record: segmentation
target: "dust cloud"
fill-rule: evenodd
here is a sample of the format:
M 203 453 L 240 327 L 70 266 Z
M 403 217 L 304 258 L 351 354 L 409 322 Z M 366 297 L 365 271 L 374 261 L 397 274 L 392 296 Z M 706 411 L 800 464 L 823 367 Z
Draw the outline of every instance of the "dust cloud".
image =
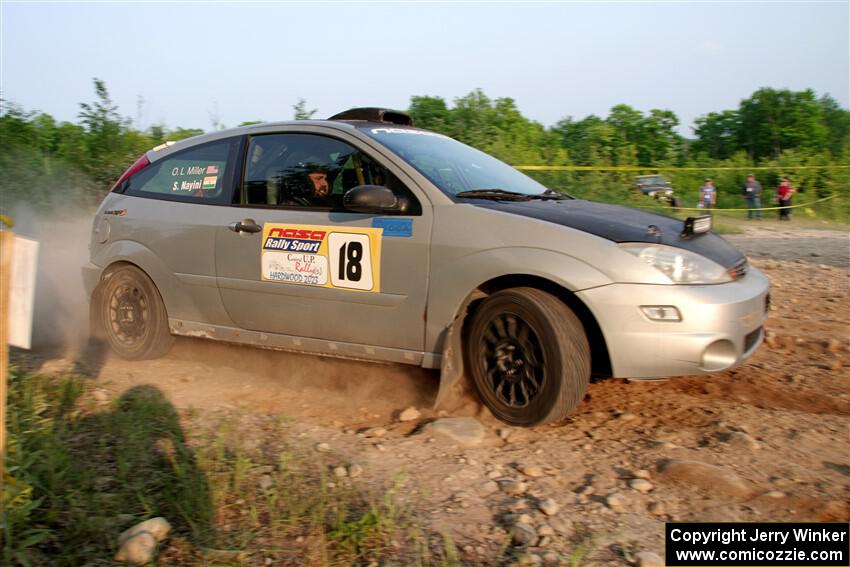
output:
M 9 207 L 9 214 L 15 221 L 14 231 L 16 235 L 36 240 L 39 244 L 32 335 L 32 345 L 34 349 L 47 349 L 61 351 L 65 356 L 72 357 L 81 353 L 87 345 L 89 334 L 88 298 L 83 287 L 81 268 L 88 260 L 88 244 L 94 212 L 93 208 L 72 205 L 63 207 L 40 207 L 19 203 Z
M 274 413 L 284 408 L 292 409 L 296 401 L 316 409 L 321 408 L 323 414 L 350 418 L 362 408 L 375 413 L 388 414 L 408 406 L 429 407 L 433 404 L 439 383 L 439 372 L 414 366 L 358 361 L 234 345 L 199 339 L 178 339 L 168 356 L 177 368 L 192 374 L 201 371 L 201 364 L 206 370 L 203 380 L 205 393 L 192 392 L 190 396 L 195 405 L 205 405 L 201 397 L 209 395 L 219 402 L 226 399 L 246 402 L 253 408 Z

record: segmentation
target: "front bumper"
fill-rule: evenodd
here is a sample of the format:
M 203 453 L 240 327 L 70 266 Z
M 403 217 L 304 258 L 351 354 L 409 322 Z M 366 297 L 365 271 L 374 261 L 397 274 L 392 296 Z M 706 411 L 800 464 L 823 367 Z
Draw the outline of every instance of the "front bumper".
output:
M 764 338 L 763 324 L 767 316 L 769 285 L 767 277 L 751 266 L 749 273 L 738 281 L 713 285 L 665 285 L 613 284 L 583 291 L 577 294 L 593 312 L 605 338 L 614 377 L 653 378 L 680 375 L 704 374 L 733 368 L 751 356 Z M 676 306 L 681 315 L 681 322 L 653 321 L 644 316 L 640 306 Z

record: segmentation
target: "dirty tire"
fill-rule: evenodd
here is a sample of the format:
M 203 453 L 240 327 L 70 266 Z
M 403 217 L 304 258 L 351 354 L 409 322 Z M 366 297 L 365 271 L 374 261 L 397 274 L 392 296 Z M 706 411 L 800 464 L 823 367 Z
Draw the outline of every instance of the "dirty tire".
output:
M 583 400 L 590 379 L 591 359 L 589 346 L 582 323 L 564 303 L 550 294 L 534 288 L 514 288 L 497 292 L 485 299 L 474 314 L 465 346 L 466 357 L 472 380 L 483 402 L 498 419 L 512 425 L 532 426 L 561 421 Z
M 155 285 L 143 271 L 133 265 L 124 265 L 107 273 L 96 289 L 92 299 L 93 318 L 93 330 L 96 337 L 106 341 L 113 350 L 123 358 L 133 360 L 158 358 L 167 353 L 173 342 L 173 338 L 169 331 L 166 309 Z

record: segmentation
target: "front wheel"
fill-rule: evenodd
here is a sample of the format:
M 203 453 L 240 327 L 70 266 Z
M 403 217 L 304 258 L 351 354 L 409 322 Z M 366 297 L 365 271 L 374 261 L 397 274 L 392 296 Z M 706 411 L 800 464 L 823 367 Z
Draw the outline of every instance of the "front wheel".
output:
M 97 335 L 103 338 L 116 353 L 123 358 L 132 360 L 157 358 L 167 353 L 174 341 L 168 329 L 168 322 L 166 310 L 156 286 L 143 271 L 133 265 L 124 265 L 106 274 L 96 290 L 92 301 L 94 330 Z
M 562 420 L 583 400 L 590 378 L 591 359 L 589 346 L 582 323 L 564 303 L 550 294 L 534 288 L 514 288 L 495 293 L 486 299 L 474 314 L 466 344 L 467 360 L 473 382 L 483 402 L 498 419 L 512 425 L 533 426 Z

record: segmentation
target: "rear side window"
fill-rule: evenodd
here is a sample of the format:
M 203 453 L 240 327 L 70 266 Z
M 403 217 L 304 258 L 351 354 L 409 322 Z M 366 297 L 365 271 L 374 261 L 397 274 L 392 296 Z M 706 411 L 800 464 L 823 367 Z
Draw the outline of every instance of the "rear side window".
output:
M 233 166 L 234 140 L 223 140 L 197 146 L 175 154 L 155 162 L 131 178 L 125 192 L 132 195 L 174 200 L 214 203 L 229 202 Z

